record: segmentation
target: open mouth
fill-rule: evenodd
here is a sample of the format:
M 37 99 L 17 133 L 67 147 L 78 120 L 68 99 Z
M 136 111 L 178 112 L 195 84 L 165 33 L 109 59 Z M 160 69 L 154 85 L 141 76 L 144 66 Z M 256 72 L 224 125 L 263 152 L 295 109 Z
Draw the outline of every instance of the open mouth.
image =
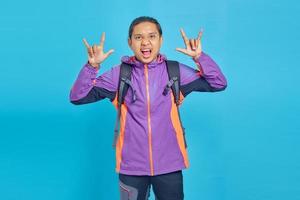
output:
M 141 49 L 141 53 L 143 54 L 143 57 L 147 58 L 151 56 L 151 51 L 152 53 L 151 49 Z

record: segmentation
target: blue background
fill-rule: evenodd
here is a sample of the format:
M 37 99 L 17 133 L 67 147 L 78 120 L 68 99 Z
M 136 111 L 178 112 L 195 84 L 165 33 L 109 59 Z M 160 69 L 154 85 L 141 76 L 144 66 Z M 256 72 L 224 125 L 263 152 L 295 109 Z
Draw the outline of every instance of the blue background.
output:
M 105 61 L 100 73 L 119 63 L 121 55 L 131 55 L 126 39 L 129 24 L 136 17 L 143 15 L 155 16 L 160 22 L 164 33 L 164 42 L 161 52 L 169 57 L 194 67 L 190 58 L 175 51 L 175 48 L 184 46 L 179 30 L 182 26 L 189 37 L 195 37 L 202 26 L 204 30 L 202 42 L 204 50 L 218 63 L 228 80 L 228 88 L 222 93 L 194 93 L 187 97 L 181 111 L 184 124 L 187 129 L 188 152 L 191 165 L 189 169 L 184 171 L 184 183 L 185 199 L 192 200 L 204 199 L 211 200 L 300 200 L 300 143 L 299 102 L 300 92 L 297 80 L 300 72 L 299 59 L 300 31 L 299 18 L 300 2 L 295 0 L 286 1 L 280 0 L 212 0 L 118 1 L 114 0 L 106 1 L 87 0 L 17 1 L 1 1 L 0 12 L 0 55 L 1 59 L 0 88 L 0 200 L 49 200 L 118 199 L 118 179 L 115 170 L 115 155 L 111 147 L 116 111 L 108 100 L 76 107 L 69 103 L 68 95 L 80 69 L 87 60 L 86 51 L 82 41 L 84 37 L 92 44 L 99 43 L 101 32 L 106 31 L 106 51 L 114 47 L 115 53 Z

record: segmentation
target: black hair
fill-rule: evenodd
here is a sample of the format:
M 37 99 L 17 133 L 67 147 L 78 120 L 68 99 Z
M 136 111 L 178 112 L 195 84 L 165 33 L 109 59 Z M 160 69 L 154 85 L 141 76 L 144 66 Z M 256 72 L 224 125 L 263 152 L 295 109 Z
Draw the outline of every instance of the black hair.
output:
M 162 30 L 160 25 L 158 21 L 154 18 L 147 16 L 142 16 L 137 18 L 132 21 L 129 28 L 129 32 L 128 37 L 131 38 L 134 27 L 139 24 L 143 22 L 150 22 L 155 24 L 159 33 L 160 36 L 162 36 Z

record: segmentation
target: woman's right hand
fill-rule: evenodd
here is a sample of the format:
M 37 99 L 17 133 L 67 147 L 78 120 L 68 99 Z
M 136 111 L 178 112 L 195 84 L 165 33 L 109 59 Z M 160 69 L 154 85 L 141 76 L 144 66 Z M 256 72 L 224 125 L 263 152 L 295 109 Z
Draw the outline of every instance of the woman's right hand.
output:
M 101 38 L 100 44 L 98 45 L 96 45 L 90 46 L 84 37 L 83 41 L 87 49 L 88 53 L 88 60 L 91 65 L 96 68 L 98 68 L 101 63 L 111 54 L 115 51 L 112 49 L 110 50 L 106 53 L 105 54 L 103 50 L 104 46 L 105 36 L 105 32 L 103 32 Z

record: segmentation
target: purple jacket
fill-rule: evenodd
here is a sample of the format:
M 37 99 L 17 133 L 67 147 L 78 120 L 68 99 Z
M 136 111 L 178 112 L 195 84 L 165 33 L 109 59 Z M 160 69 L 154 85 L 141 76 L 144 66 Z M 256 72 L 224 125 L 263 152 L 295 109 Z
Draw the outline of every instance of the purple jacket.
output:
M 165 97 L 162 93 L 168 81 L 168 75 L 165 62 L 166 57 L 160 54 L 156 60 L 148 64 L 144 64 L 138 61 L 134 57 L 122 56 L 122 62 L 131 64 L 133 67 L 131 78 L 132 85 L 136 93 L 137 100 L 132 104 L 132 90 L 128 90 L 124 103 L 121 107 L 120 132 L 116 148 L 116 172 L 131 175 L 158 175 L 184 169 L 189 166 L 184 134 L 180 121 L 178 110 L 174 100 L 173 92 L 169 92 Z M 84 104 L 94 102 L 108 97 L 117 109 L 117 92 L 119 77 L 120 65 L 115 66 L 110 70 L 97 77 L 98 70 L 87 64 L 85 64 L 79 74 L 70 93 L 70 101 L 74 104 Z M 197 63 L 198 69 L 194 69 L 180 63 L 180 73 L 181 85 L 180 89 L 182 98 L 186 96 L 193 91 L 206 92 L 214 92 L 224 90 L 227 85 L 226 79 L 217 65 L 207 54 L 202 53 Z

